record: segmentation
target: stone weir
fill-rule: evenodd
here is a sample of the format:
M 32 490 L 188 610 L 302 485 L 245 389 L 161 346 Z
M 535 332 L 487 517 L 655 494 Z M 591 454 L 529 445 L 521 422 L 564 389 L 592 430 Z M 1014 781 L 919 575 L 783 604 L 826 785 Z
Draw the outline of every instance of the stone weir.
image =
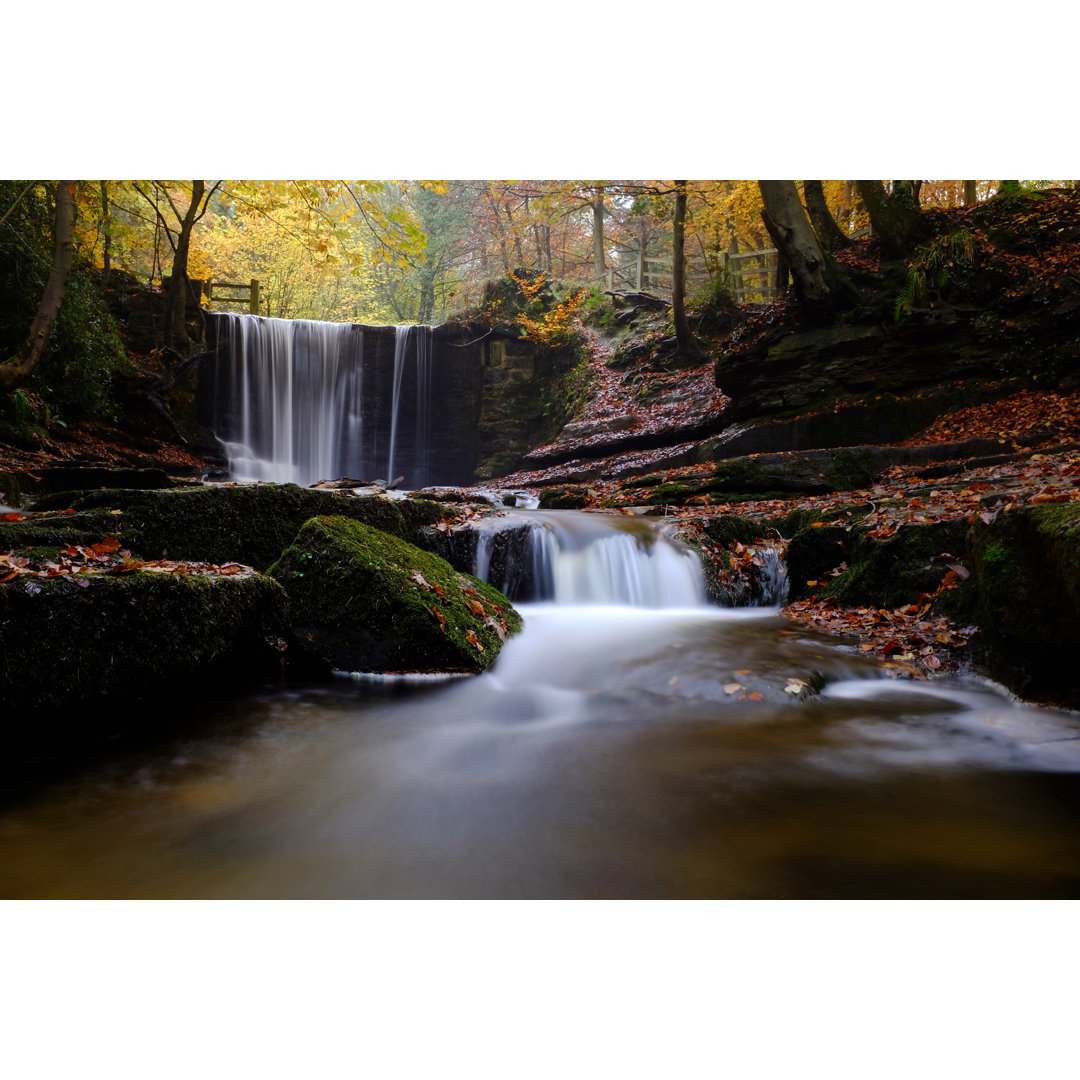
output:
M 578 359 L 571 350 L 539 350 L 533 343 L 472 324 L 393 327 L 264 318 L 250 315 L 212 314 L 208 320 L 211 355 L 201 368 L 198 393 L 200 419 L 222 443 L 233 479 L 309 483 L 346 476 L 365 481 L 378 479 L 409 488 L 462 485 L 509 471 L 526 451 L 554 435 L 563 420 L 545 405 Z

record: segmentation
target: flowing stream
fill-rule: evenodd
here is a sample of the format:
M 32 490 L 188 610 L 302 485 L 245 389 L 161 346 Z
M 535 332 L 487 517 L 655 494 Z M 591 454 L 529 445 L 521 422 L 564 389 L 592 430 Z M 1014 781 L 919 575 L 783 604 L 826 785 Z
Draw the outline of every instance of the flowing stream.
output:
M 969 681 L 897 682 L 848 648 L 795 627 L 770 608 L 722 609 L 703 603 L 695 563 L 637 521 L 564 513 L 530 516 L 540 542 L 533 549 L 550 600 L 519 603 L 527 624 L 486 675 L 457 680 L 342 677 L 331 683 L 272 690 L 198 712 L 186 734 L 150 751 L 134 752 L 49 789 L 0 815 L 0 895 L 10 898 L 960 898 L 1066 898 L 1080 896 L 1080 723 L 1075 715 L 1015 705 L 993 688 Z

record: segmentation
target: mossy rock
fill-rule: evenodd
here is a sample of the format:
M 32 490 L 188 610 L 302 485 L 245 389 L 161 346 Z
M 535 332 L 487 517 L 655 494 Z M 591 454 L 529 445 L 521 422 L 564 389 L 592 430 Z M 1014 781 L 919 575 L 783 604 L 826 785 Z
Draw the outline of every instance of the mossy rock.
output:
M 0 471 L 0 504 L 15 507 L 19 507 L 22 503 L 20 486 L 18 479 L 14 473 L 7 471 Z
M 748 544 L 759 538 L 764 537 L 770 530 L 769 523 L 736 515 L 727 514 L 711 519 L 704 527 L 705 534 L 712 540 L 726 546 L 736 542 Z
M 1080 505 L 1066 504 L 1021 507 L 999 515 L 990 526 L 977 520 L 969 534 L 974 578 L 977 588 L 976 618 L 981 631 L 977 641 L 991 675 L 1018 692 L 1031 696 L 1062 696 L 1074 707 L 1080 704 L 1080 679 L 1076 665 L 1076 650 L 1080 635 Z
M 539 509 L 580 509 L 588 505 L 590 496 L 587 488 L 567 486 L 563 487 L 546 488 L 541 491 L 539 499 Z
M 843 606 L 872 605 L 879 608 L 891 609 L 909 604 L 921 594 L 933 593 L 947 572 L 947 564 L 963 556 L 967 545 L 967 525 L 961 518 L 949 521 L 902 525 L 892 537 L 878 539 L 866 535 L 868 530 L 856 528 L 845 530 L 848 568 L 819 593 Z M 818 574 L 828 568 L 818 568 Z M 800 580 L 793 577 L 793 585 Z
M 111 536 L 118 536 L 120 518 L 106 510 L 91 510 L 69 514 L 58 513 L 31 516 L 15 522 L 0 522 L 0 551 L 12 550 L 24 554 L 31 550 L 60 548 L 68 544 L 81 545 L 90 545 Z
M 496 657 L 506 634 L 519 631 L 523 621 L 500 592 L 472 577 L 455 571 L 447 562 L 397 537 L 348 518 L 323 516 L 308 521 L 269 572 L 288 592 L 290 617 L 296 640 L 317 660 L 332 669 L 351 671 L 483 671 Z
M 825 578 L 829 572 L 846 560 L 849 535 L 847 528 L 834 525 L 811 526 L 800 529 L 790 540 L 787 553 L 787 562 L 789 573 L 789 600 L 795 600 L 820 590 L 821 586 L 807 585 L 808 581 L 817 581 Z
M 62 717 L 66 728 L 89 727 L 105 717 L 104 711 L 145 704 L 138 721 L 147 725 L 169 699 L 192 692 L 215 676 L 227 674 L 231 680 L 280 669 L 285 624 L 285 593 L 277 583 L 256 573 L 216 576 L 138 571 L 124 574 L 91 574 L 51 578 L 24 576 L 0 585 L 0 713 L 10 725 L 41 716 Z
M 791 492 L 824 493 L 834 489 L 823 474 L 824 462 L 812 458 L 808 455 L 784 454 L 771 454 L 758 457 L 733 458 L 718 463 L 715 470 L 716 490 L 739 492 Z
M 233 560 L 263 570 L 277 559 L 307 519 L 321 515 L 347 516 L 411 541 L 424 526 L 433 524 L 450 512 L 446 506 L 420 499 L 391 500 L 380 496 L 360 497 L 304 488 L 294 484 L 207 486 L 161 491 L 95 491 L 74 500 L 76 509 L 106 508 L 124 511 L 112 519 L 125 546 L 146 558 L 158 558 L 167 552 L 169 558 L 221 563 Z

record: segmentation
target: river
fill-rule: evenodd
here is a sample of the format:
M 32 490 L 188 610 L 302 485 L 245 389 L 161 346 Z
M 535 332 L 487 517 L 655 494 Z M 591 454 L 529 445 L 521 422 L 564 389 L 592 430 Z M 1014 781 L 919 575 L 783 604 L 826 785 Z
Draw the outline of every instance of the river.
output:
M 579 540 L 559 548 L 576 562 L 557 577 L 554 600 L 518 604 L 526 623 L 486 675 L 464 679 L 339 676 L 329 683 L 278 688 L 197 710 L 184 734 L 151 749 L 125 755 L 47 787 L 0 816 L 0 895 L 6 898 L 980 899 L 1071 898 L 1080 895 L 1080 723 L 1075 715 L 1018 705 L 994 687 L 969 680 L 894 681 L 879 665 L 838 642 L 797 628 L 770 608 L 720 609 L 685 593 L 687 560 L 658 540 L 630 545 L 630 555 L 664 575 L 632 604 L 619 599 L 619 585 L 589 594 L 580 570 L 593 541 Z M 620 548 L 642 525 L 615 523 Z

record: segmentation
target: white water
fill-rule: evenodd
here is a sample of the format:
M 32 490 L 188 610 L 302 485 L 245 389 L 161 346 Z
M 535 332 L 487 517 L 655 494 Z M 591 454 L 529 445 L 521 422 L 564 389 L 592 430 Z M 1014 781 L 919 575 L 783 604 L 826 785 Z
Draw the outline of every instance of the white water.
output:
M 409 479 L 409 486 L 415 488 L 423 487 L 430 482 L 428 435 L 430 431 L 431 339 L 431 326 L 396 326 L 390 434 L 386 481 L 391 484 L 399 475 L 396 471 L 402 460 L 398 452 L 398 430 L 401 413 L 402 386 L 407 362 L 411 352 L 416 374 L 415 422 L 416 442 L 412 456 L 414 476 Z
M 639 519 L 612 515 L 595 515 L 572 511 L 509 511 L 479 524 L 474 575 L 488 582 L 493 547 L 500 532 L 524 525 L 530 530 L 529 555 L 534 586 L 530 599 L 551 599 L 559 605 L 620 604 L 643 608 L 682 608 L 705 604 L 704 586 L 698 557 L 661 537 L 650 524 Z M 500 588 L 511 575 L 509 566 L 505 578 L 490 582 Z
M 364 417 L 377 414 L 377 406 L 364 398 L 378 389 L 364 384 L 364 326 L 266 318 L 249 315 L 216 314 L 223 326 L 213 426 L 224 447 L 233 480 L 291 482 L 303 485 L 349 476 L 359 479 L 392 481 L 403 471 L 411 488 L 431 483 L 429 440 L 431 417 L 431 327 L 396 327 L 392 386 L 386 403 L 390 413 L 366 430 Z M 401 431 L 407 426 L 415 431 L 409 447 L 402 446 Z M 406 384 L 415 385 L 415 396 L 402 394 Z

